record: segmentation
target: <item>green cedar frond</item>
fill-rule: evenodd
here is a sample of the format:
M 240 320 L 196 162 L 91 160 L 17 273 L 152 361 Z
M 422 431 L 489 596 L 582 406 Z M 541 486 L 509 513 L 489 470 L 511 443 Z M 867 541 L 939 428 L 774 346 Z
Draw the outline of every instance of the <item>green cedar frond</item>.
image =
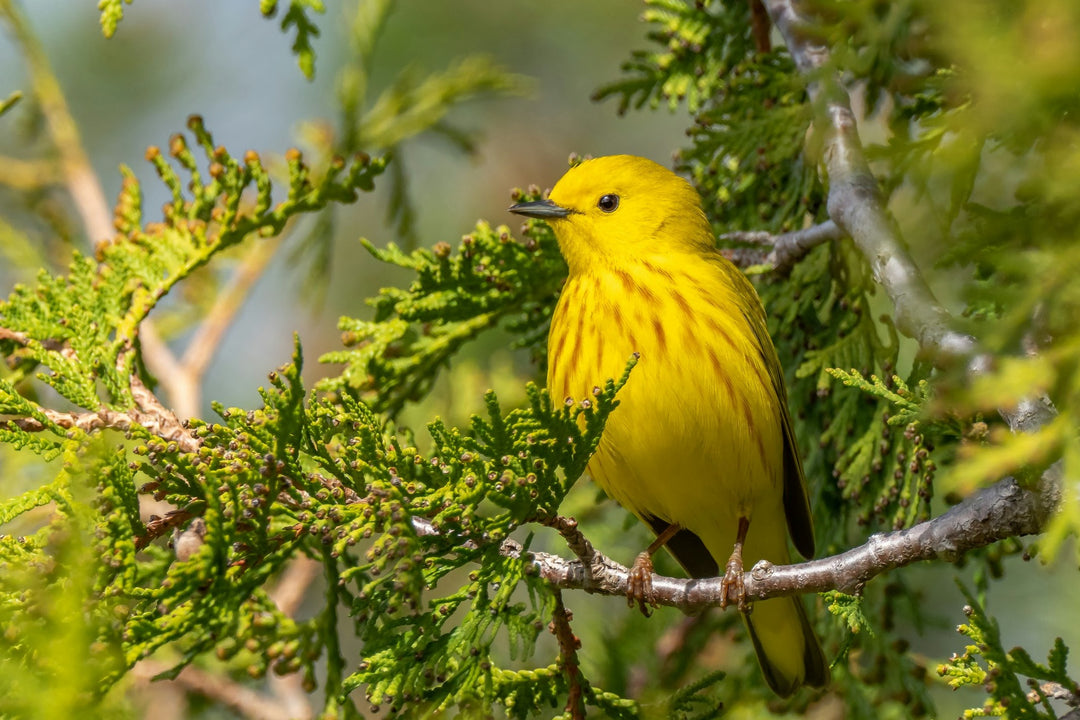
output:
M 961 590 L 969 603 L 963 609 L 969 620 L 956 629 L 970 641 L 962 654 L 955 654 L 946 662 L 939 665 L 937 671 L 951 687 L 977 686 L 982 688 L 990 695 L 984 707 L 965 710 L 964 718 L 1010 716 L 1053 720 L 1059 716 L 1049 700 L 1048 684 L 1056 685 L 1073 706 L 1080 701 L 1080 686 L 1068 673 L 1066 664 L 1068 649 L 1061 638 L 1056 638 L 1045 665 L 1035 662 L 1023 648 L 1004 649 L 999 625 L 970 591 L 961 584 Z
M 208 164 L 208 175 L 204 177 L 185 136 L 177 134 L 170 140 L 170 153 L 190 179 L 185 188 L 180 176 L 155 147 L 146 154 L 172 195 L 172 202 L 164 207 L 164 221 L 144 224 L 140 185 L 127 168 L 115 215 L 118 236 L 99 245 L 95 260 L 76 253 L 67 276 L 39 275 L 37 287 L 17 286 L 8 300 L 0 303 L 0 352 L 18 362 L 32 363 L 42 369 L 36 376 L 73 404 L 87 410 L 130 408 L 134 404 L 129 383 L 134 367 L 139 324 L 174 286 L 219 253 L 250 237 L 277 235 L 292 216 L 324 208 L 330 202 L 352 202 L 359 190 L 370 190 L 386 161 L 359 155 L 350 166 L 339 158 L 322 178 L 312 179 L 298 152 L 288 154 L 289 178 L 288 197 L 272 206 L 270 180 L 257 154 L 249 152 L 241 162 L 215 143 L 199 117 L 192 117 L 188 124 Z M 21 403 L 11 385 L 0 385 L 0 409 L 13 414 L 32 415 L 12 405 Z
M 503 322 L 510 328 L 530 326 L 532 339 L 543 337 L 566 269 L 551 231 L 544 223 L 528 222 L 523 242 L 512 237 L 507 226 L 493 228 L 483 221 L 453 249 L 446 243 L 438 243 L 433 250 L 419 249 L 408 254 L 393 245 L 378 250 L 365 241 L 365 246 L 378 260 L 414 271 L 417 276 L 407 289 L 383 288 L 380 295 L 368 302 L 376 309 L 371 322 L 343 317 L 339 324 L 346 345 L 356 348 L 325 354 L 320 361 L 348 365 L 340 376 L 321 382 L 319 390 L 360 393 L 378 411 L 394 415 L 408 402 L 417 400 L 429 390 L 439 371 L 465 342 Z M 543 318 L 538 330 L 536 321 Z
M 288 32 L 291 26 L 295 26 L 296 35 L 292 46 L 292 51 L 297 57 L 298 64 L 301 70 L 310 81 L 314 76 L 315 53 L 312 44 L 312 39 L 318 37 L 319 30 L 307 13 L 325 13 L 325 7 L 322 0 L 290 0 L 289 5 L 282 18 L 281 25 L 282 32 Z M 263 3 L 263 16 L 270 17 L 274 11 L 267 12 L 266 8 L 269 3 Z
M 521 95 L 532 87 L 527 78 L 509 73 L 487 56 L 471 55 L 457 61 L 444 71 L 421 76 L 413 69 L 406 69 L 395 80 L 393 84 L 379 95 L 359 120 L 356 132 L 357 141 L 361 146 L 391 151 L 404 140 L 434 129 L 443 129 L 442 123 L 451 109 L 465 101 L 487 96 Z
M 282 19 L 281 30 L 287 33 L 294 25 L 296 34 L 292 46 L 292 51 L 297 57 L 298 65 L 308 80 L 314 77 L 315 52 L 311 41 L 319 36 L 319 30 L 309 14 L 325 14 L 325 7 L 322 0 L 290 0 Z M 124 4 L 131 4 L 134 0 L 98 0 L 98 9 L 100 13 L 100 23 L 103 35 L 107 38 L 112 38 L 124 16 Z M 276 15 L 278 8 L 278 0 L 259 0 L 260 11 L 264 17 L 271 18 Z
M 98 9 L 101 13 L 100 18 L 100 23 L 103 35 L 107 38 L 111 38 L 116 32 L 119 22 L 123 19 L 124 9 L 124 4 L 131 4 L 132 0 L 98 0 Z
M 717 94 L 727 75 L 746 55 L 750 47 L 748 6 L 723 3 L 690 3 L 679 0 L 646 0 L 646 8 L 641 19 L 654 27 L 648 33 L 649 39 L 662 47 L 653 51 L 635 51 L 621 69 L 628 77 L 602 87 L 593 94 L 594 100 L 618 97 L 620 115 L 632 106 L 637 110 L 647 104 L 654 109 L 664 102 L 673 110 L 685 99 L 691 112 L 695 112 Z M 722 42 L 711 42 L 715 38 L 722 38 Z
M 708 674 L 699 680 L 684 687 L 673 694 L 668 703 L 668 716 L 681 720 L 712 720 L 723 716 L 725 708 L 723 703 L 716 696 L 718 689 L 722 689 L 722 682 L 727 674 L 721 671 L 716 671 Z
M 894 407 L 887 422 L 892 425 L 906 425 L 917 422 L 921 419 L 929 391 L 928 383 L 924 380 L 919 381 L 916 391 L 911 390 L 901 377 L 894 375 L 885 382 L 874 374 L 867 378 L 853 368 L 849 371 L 832 367 L 824 369 L 826 373 L 839 380 L 846 386 L 857 388 L 873 396 L 878 397 L 888 402 Z
M 389 200 L 386 204 L 386 217 L 408 250 L 418 245 L 415 231 L 418 207 L 410 191 L 410 179 L 403 153 L 411 141 L 426 135 L 448 140 L 455 149 L 472 155 L 478 139 L 477 132 L 460 130 L 450 124 L 448 117 L 459 106 L 474 100 L 522 95 L 530 92 L 532 84 L 529 78 L 511 73 L 486 55 L 470 55 L 457 60 L 444 70 L 427 74 L 412 66 L 405 68 L 376 97 L 369 78 L 374 70 L 373 48 L 392 5 L 388 2 L 362 2 L 356 8 L 349 38 L 355 50 L 354 61 L 341 71 L 339 82 L 343 128 L 340 137 L 327 139 L 321 127 L 316 145 L 325 153 L 351 154 L 362 147 L 383 152 L 392 157 Z M 293 252 L 293 257 L 308 266 L 305 289 L 318 290 L 329 271 L 335 224 L 333 212 L 320 214 L 316 225 L 304 237 Z

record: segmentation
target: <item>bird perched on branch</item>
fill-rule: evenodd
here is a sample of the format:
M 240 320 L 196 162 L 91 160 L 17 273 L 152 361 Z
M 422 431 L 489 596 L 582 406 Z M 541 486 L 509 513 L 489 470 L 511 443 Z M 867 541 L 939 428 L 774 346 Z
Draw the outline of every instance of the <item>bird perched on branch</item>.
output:
M 830 674 L 799 597 L 762 600 L 749 607 L 743 596 L 742 571 L 763 558 L 780 565 L 789 562 L 788 536 L 807 559 L 814 555 L 813 526 L 803 471 L 793 433 L 783 376 L 759 297 L 749 280 L 720 254 L 697 193 L 689 183 L 653 161 L 631 155 L 590 159 L 566 172 L 545 200 L 515 204 L 510 211 L 550 222 L 570 271 L 553 317 L 548 343 L 548 388 L 553 398 L 587 399 L 606 379 L 620 376 L 632 352 L 640 355 L 587 469 L 608 494 L 656 531 L 657 541 L 635 560 L 630 588 L 644 611 L 651 592 L 652 553 L 664 545 L 693 577 L 714 577 L 724 566 L 723 603 L 734 602 L 741 610 L 767 683 L 779 695 L 788 696 L 802 685 L 824 686 Z

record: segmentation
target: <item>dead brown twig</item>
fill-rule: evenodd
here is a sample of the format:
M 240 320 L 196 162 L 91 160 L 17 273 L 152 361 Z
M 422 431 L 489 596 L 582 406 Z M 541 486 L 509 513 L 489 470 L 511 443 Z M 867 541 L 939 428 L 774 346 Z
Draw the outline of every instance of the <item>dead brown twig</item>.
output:
M 580 666 L 576 652 L 580 647 L 580 640 L 574 634 L 570 626 L 573 614 L 565 608 L 561 591 L 557 590 L 553 593 L 555 597 L 555 608 L 552 621 L 549 625 L 549 630 L 557 639 L 560 649 L 560 663 L 566 676 L 569 688 L 566 709 L 574 720 L 582 720 L 586 717 Z

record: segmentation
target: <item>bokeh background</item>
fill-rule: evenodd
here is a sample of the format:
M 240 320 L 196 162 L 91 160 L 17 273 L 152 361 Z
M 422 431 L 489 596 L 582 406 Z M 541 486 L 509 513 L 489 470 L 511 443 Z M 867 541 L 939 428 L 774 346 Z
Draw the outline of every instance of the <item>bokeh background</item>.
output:
M 457 241 L 479 218 L 516 227 L 518 221 L 506 212 L 511 188 L 535 183 L 549 188 L 565 169 L 569 154 L 635 153 L 670 166 L 671 153 L 682 145 L 689 118 L 684 109 L 616 113 L 615 103 L 592 103 L 589 95 L 601 85 L 616 79 L 631 50 L 647 46 L 637 4 L 623 0 L 459 1 L 400 0 L 392 12 L 375 52 L 372 82 L 376 92 L 408 65 L 424 72 L 442 70 L 464 54 L 487 53 L 508 71 L 533 78 L 529 94 L 462 104 L 449 118 L 454 125 L 477 132 L 477 153 L 467 156 L 442 139 L 427 136 L 408 146 L 403 156 L 417 215 L 416 236 L 422 245 Z M 238 155 L 251 148 L 268 158 L 282 155 L 319 127 L 338 128 L 337 80 L 348 51 L 343 4 L 330 0 L 321 21 L 314 80 L 302 75 L 276 20 L 261 19 L 256 2 L 208 0 L 140 0 L 129 7 L 114 39 L 103 38 L 93 2 L 30 0 L 25 9 L 60 80 L 93 165 L 112 201 L 120 188 L 119 164 L 128 164 L 143 181 L 148 218 L 154 218 L 166 195 L 142 155 L 148 145 L 165 145 L 192 112 L 202 114 L 216 141 Z M 383 189 L 336 213 L 332 270 L 318 294 L 302 294 L 303 275 L 286 245 L 260 280 L 225 339 L 206 377 L 203 412 L 214 399 L 228 406 L 255 407 L 265 374 L 290 358 L 294 331 L 304 344 L 309 379 L 335 371 L 313 362 L 320 354 L 341 347 L 336 322 L 340 315 L 365 316 L 364 299 L 404 277 L 375 262 L 357 241 L 363 236 L 378 246 L 400 239 L 386 218 L 387 192 Z M 1079 588 L 1072 567 L 1050 570 L 1012 558 L 1006 562 L 1010 582 L 992 585 L 988 607 L 1006 627 L 1006 645 L 1024 645 L 1039 659 L 1058 634 L 1080 648 L 1080 634 L 1074 617 Z M 420 424 L 438 414 L 457 424 L 481 407 L 483 390 L 494 386 L 508 405 L 520 398 L 523 382 L 537 373 L 524 352 L 512 352 L 497 334 L 471 346 L 443 377 L 433 397 L 404 416 L 405 423 Z M 579 617 L 587 674 L 611 669 L 604 638 L 622 636 L 624 622 L 640 627 L 640 646 L 622 651 L 647 651 L 663 629 L 679 621 L 669 610 L 646 622 L 614 599 L 575 596 L 569 600 Z M 950 629 L 964 620 L 951 566 L 903 569 L 901 581 L 921 588 L 932 622 L 911 632 L 914 650 L 939 658 L 962 649 L 962 638 Z M 611 554 L 628 561 L 646 535 L 616 508 L 606 508 L 592 521 L 609 531 L 589 535 Z M 17 158 L 36 155 L 32 115 L 20 109 L 0 119 L 0 153 Z M 57 228 L 23 214 L 19 197 L 0 189 L 0 211 L 32 239 L 48 245 Z M 27 85 L 24 65 L 8 36 L 0 36 L 0 96 Z M 941 718 L 982 701 L 977 695 L 952 693 L 942 686 L 935 691 Z M 0 257 L 0 292 L 27 278 L 30 270 Z M 569 514 L 589 514 L 598 497 L 587 486 L 574 495 Z M 181 331 L 170 341 L 180 350 L 188 337 Z M 73 245 L 87 250 L 85 237 Z

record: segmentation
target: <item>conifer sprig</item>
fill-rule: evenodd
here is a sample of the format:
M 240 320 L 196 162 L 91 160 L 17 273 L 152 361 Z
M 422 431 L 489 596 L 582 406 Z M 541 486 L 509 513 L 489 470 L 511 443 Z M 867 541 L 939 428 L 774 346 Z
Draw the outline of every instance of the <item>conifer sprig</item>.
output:
M 407 289 L 386 287 L 369 303 L 376 309 L 372 321 L 343 317 L 339 323 L 345 345 L 353 349 L 325 354 L 320 361 L 347 365 L 341 375 L 320 383 L 319 390 L 360 393 L 378 411 L 394 415 L 408 402 L 423 397 L 449 359 L 461 346 L 481 333 L 502 324 L 543 358 L 540 342 L 545 336 L 557 293 L 567 271 L 549 226 L 531 220 L 524 228 L 524 240 L 515 239 L 506 226 L 494 227 L 482 221 L 453 248 L 445 242 L 406 253 L 393 245 L 378 250 L 365 241 L 365 246 L 379 260 L 414 271 L 416 276 Z M 538 197 L 538 192 L 527 195 L 515 190 L 514 198 Z

